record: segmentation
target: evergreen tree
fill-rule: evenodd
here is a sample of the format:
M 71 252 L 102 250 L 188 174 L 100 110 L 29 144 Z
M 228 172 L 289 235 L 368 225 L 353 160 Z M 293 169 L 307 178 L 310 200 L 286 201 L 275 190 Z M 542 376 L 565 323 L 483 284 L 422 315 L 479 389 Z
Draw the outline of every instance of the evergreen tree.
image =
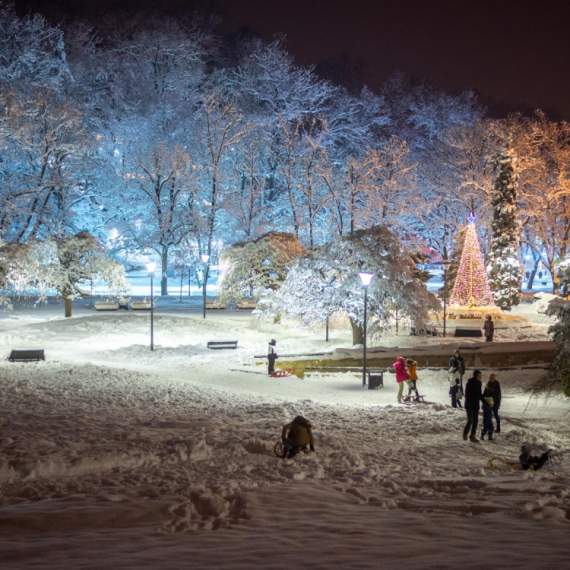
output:
M 558 345 L 555 357 L 552 362 L 552 367 L 548 374 L 540 379 L 533 388 L 535 393 L 551 389 L 556 385 L 561 384 L 563 391 L 566 396 L 570 397 L 570 301 L 567 300 L 570 293 L 570 268 L 566 267 L 560 270 L 559 277 L 559 284 L 561 293 L 566 299 L 556 297 L 549 304 L 546 314 L 557 318 L 557 322 L 547 330 L 552 336 L 553 341 Z
M 517 194 L 516 188 L 517 182 L 517 176 L 515 171 L 516 157 L 507 139 L 492 162 L 496 174 L 491 204 L 493 211 L 493 215 L 491 227 L 492 235 L 487 261 L 487 268 L 489 275 L 489 283 L 497 306 L 503 309 L 519 304 L 521 299 L 520 288 L 522 280 L 522 274 L 521 265 L 518 259 L 519 225 L 516 218 L 517 210 L 516 202 Z M 510 259 L 514 260 L 512 265 L 508 264 Z

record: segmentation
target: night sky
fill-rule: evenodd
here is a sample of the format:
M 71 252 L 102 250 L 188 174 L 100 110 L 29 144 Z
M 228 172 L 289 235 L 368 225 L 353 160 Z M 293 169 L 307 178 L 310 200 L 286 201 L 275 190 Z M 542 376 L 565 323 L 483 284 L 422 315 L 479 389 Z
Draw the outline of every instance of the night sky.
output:
M 199 4 L 203 6 L 214 5 L 223 21 L 215 31 L 225 34 L 234 34 L 245 27 L 268 41 L 278 34 L 287 35 L 287 48 L 299 64 L 314 65 L 323 76 L 355 90 L 364 83 L 377 92 L 385 80 L 398 70 L 412 76 L 424 77 L 436 86 L 453 93 L 474 87 L 481 99 L 497 115 L 513 110 L 529 111 L 536 108 L 544 109 L 552 118 L 570 120 L 570 76 L 568 69 L 570 58 L 570 1 L 530 0 L 215 0 L 211 3 L 186 0 L 139 1 L 127 3 L 114 0 L 29 0 L 18 3 L 20 7 L 31 4 L 40 9 L 56 4 L 60 14 L 94 18 L 96 12 L 113 10 L 120 6 L 151 7 L 173 14 L 187 11 Z

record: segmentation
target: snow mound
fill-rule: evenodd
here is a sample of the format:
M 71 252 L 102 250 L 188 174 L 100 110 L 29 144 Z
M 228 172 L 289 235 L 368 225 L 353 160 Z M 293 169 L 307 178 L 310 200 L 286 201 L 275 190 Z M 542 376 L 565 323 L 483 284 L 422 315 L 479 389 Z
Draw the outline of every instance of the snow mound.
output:
M 545 314 L 549 303 L 554 299 L 560 298 L 556 295 L 543 292 L 539 292 L 533 296 L 533 301 L 532 306 L 535 310 L 537 314 Z

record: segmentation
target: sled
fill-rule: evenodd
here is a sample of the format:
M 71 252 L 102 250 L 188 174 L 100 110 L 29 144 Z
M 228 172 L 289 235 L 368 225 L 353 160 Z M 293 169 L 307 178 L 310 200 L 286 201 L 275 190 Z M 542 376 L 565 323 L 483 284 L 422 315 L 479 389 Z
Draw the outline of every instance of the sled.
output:
M 428 403 L 425 399 L 425 395 L 418 395 L 411 397 L 411 395 L 408 399 L 404 398 L 403 397 L 403 402 L 406 403 Z
M 292 376 L 293 374 L 293 370 L 291 369 L 281 369 L 270 373 L 270 376 L 274 378 L 287 377 Z

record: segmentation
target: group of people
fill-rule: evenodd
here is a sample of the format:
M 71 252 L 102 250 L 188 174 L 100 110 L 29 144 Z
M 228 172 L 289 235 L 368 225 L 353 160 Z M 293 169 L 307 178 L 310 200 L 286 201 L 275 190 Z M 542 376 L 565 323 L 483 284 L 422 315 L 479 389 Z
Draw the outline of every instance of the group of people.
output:
M 412 396 L 412 392 L 415 392 L 416 397 L 418 397 L 419 393 L 417 389 L 417 382 L 418 378 L 417 373 L 417 362 L 412 359 L 405 359 L 401 355 L 393 365 L 395 369 L 396 376 L 396 380 L 398 384 L 398 403 L 402 403 L 402 400 L 409 401 Z M 404 384 L 408 385 L 408 392 L 407 396 L 403 397 Z
M 479 443 L 476 433 L 478 425 L 480 405 L 483 409 L 483 424 L 480 438 L 492 440 L 494 433 L 500 433 L 501 423 L 499 413 L 501 402 L 501 387 L 494 373 L 490 374 L 487 383 L 483 385 L 481 371 L 475 370 L 472 377 L 468 379 L 464 390 L 463 379 L 466 371 L 465 362 L 457 348 L 450 359 L 448 368 L 449 386 L 449 392 L 452 408 L 465 408 L 467 415 L 467 421 L 463 433 L 463 439 Z M 395 370 L 398 387 L 397 403 L 410 400 L 413 390 L 418 397 L 417 382 L 417 362 L 400 356 L 393 365 Z M 408 386 L 408 396 L 403 398 L 403 391 L 405 382 Z M 464 405 L 460 402 L 465 399 Z
M 466 371 L 465 361 L 457 348 L 450 359 L 448 369 L 451 403 L 452 407 L 462 408 L 461 400 L 465 398 L 464 406 L 467 414 L 467 422 L 463 431 L 464 440 L 468 439 L 473 442 L 478 442 L 476 435 L 478 425 L 480 405 L 483 409 L 483 427 L 480 436 L 482 440 L 486 437 L 492 441 L 494 433 L 500 433 L 500 420 L 499 411 L 502 397 L 500 384 L 497 380 L 494 373 L 490 374 L 487 383 L 483 386 L 481 371 L 475 370 L 467 382 L 464 391 L 463 380 Z M 493 418 L 496 423 L 496 430 L 493 422 Z

